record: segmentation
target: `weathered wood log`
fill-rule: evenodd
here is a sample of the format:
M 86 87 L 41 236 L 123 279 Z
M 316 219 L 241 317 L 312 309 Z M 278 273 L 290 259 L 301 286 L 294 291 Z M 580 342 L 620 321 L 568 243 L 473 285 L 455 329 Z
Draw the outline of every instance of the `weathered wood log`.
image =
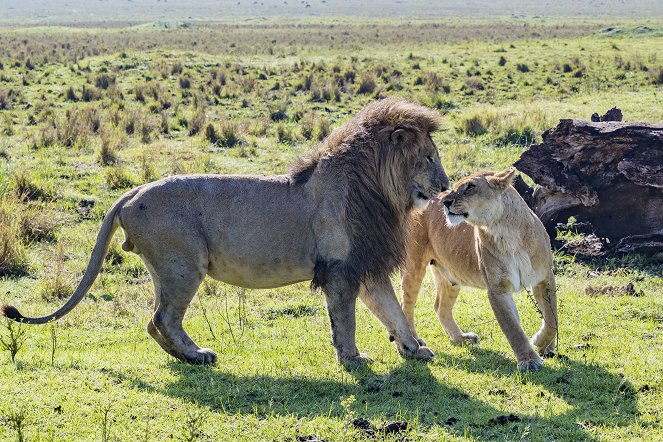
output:
M 597 236 L 609 239 L 614 251 L 631 252 L 663 250 L 663 124 L 651 125 L 639 123 L 605 122 L 592 122 L 564 119 L 556 127 L 545 132 L 541 144 L 531 146 L 515 164 L 516 168 L 528 175 L 538 184 L 532 195 L 531 206 L 553 238 L 557 223 L 566 223 L 570 215 L 582 222 L 591 224 Z

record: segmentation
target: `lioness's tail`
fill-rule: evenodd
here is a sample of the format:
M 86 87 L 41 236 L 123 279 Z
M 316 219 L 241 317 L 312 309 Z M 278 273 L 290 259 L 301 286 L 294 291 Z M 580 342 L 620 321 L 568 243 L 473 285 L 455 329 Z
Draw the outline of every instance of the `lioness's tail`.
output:
M 82 279 L 74 292 L 65 304 L 55 312 L 47 316 L 32 318 L 25 317 L 14 307 L 10 305 L 3 305 L 0 309 L 0 314 L 16 321 L 32 324 L 43 324 L 60 318 L 77 306 L 87 293 L 101 269 L 113 235 L 119 225 L 117 214 L 126 202 L 135 196 L 139 188 L 135 188 L 128 192 L 113 204 L 103 221 L 92 252 L 91 257 Z

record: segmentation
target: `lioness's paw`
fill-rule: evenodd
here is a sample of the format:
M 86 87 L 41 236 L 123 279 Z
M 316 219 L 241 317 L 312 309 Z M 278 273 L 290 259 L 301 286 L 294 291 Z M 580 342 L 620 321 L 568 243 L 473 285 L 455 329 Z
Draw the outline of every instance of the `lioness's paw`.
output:
M 425 346 L 420 346 L 417 350 L 411 357 L 418 360 L 431 360 L 434 358 L 434 354 L 429 348 Z
M 532 338 L 530 342 L 535 349 L 540 355 L 545 356 L 552 355 L 555 351 L 557 346 L 557 342 L 556 335 L 548 339 L 544 339 L 540 333 L 536 333 Z
M 216 354 L 213 350 L 206 348 L 199 348 L 195 353 L 187 358 L 187 362 L 198 364 L 215 364 L 218 359 Z
M 541 369 L 543 365 L 543 359 L 537 356 L 536 358 L 528 359 L 529 360 L 518 361 L 517 367 L 520 372 L 533 371 L 537 371 Z
M 339 356 L 340 362 L 345 365 L 362 365 L 372 363 L 374 362 L 371 357 L 364 353 L 360 353 L 350 356 Z
M 479 338 L 477 334 L 472 332 L 465 332 L 467 333 L 462 333 L 461 337 L 451 338 L 452 343 L 457 344 L 473 343 L 477 343 Z

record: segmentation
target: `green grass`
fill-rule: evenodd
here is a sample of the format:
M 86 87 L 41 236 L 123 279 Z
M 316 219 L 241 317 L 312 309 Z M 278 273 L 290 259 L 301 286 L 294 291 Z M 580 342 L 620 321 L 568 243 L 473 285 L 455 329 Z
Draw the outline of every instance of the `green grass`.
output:
M 0 56 L 0 235 L 19 252 L 0 282 L 0 302 L 11 302 L 27 315 L 49 314 L 64 302 L 57 298 L 81 277 L 104 212 L 128 186 L 179 173 L 281 173 L 325 133 L 377 97 L 398 94 L 437 108 L 444 114 L 443 130 L 435 136 L 445 168 L 454 180 L 481 168 L 505 168 L 560 118 L 587 118 L 617 105 L 628 121 L 663 122 L 663 97 L 660 86 L 662 36 L 656 32 L 637 32 L 638 23 L 609 23 L 619 31 L 593 32 L 609 25 L 575 22 L 573 38 L 551 35 L 559 22 L 544 22 L 541 36 L 510 34 L 504 21 L 495 26 L 498 37 L 460 35 L 460 29 L 476 29 L 477 21 L 456 22 L 457 38 L 447 43 L 426 38 L 434 24 L 423 21 L 421 29 L 392 20 L 363 26 L 341 20 L 320 39 L 304 44 L 311 27 L 247 24 L 238 32 L 247 40 L 231 48 L 232 28 L 217 24 L 193 29 L 153 30 L 10 29 L 0 32 L 3 50 Z M 244 293 L 225 285 L 209 284 L 194 300 L 184 324 L 195 340 L 220 354 L 217 367 L 184 365 L 165 354 L 144 330 L 154 304 L 150 277 L 136 256 L 120 251 L 118 234 L 109 259 L 87 298 L 70 314 L 53 325 L 26 327 L 27 341 L 11 364 L 9 352 L 0 352 L 0 440 L 18 439 L 17 421 L 26 440 L 293 440 L 311 434 L 328 441 L 366 438 L 349 423 L 360 416 L 378 427 L 397 420 L 408 421 L 408 440 L 663 440 L 663 370 L 663 266 L 652 258 L 637 256 L 582 263 L 560 252 L 556 253 L 561 323 L 559 356 L 547 360 L 542 372 L 521 375 L 482 291 L 463 290 L 455 311 L 460 326 L 481 336 L 477 346 L 451 346 L 433 313 L 432 277 L 427 277 L 417 309 L 418 330 L 437 356 L 432 364 L 401 360 L 383 328 L 362 305 L 358 309 L 358 346 L 376 360 L 371 366 L 348 371 L 335 362 L 322 295 L 311 293 L 307 284 Z M 532 335 L 540 320 L 526 293 L 516 297 L 525 329 Z M 632 280 L 640 296 L 584 294 L 587 285 L 623 287 Z M 345 32 L 367 38 L 365 47 L 343 40 Z M 362 78 L 376 81 L 369 93 L 358 93 Z M 380 46 L 373 33 L 394 35 Z M 205 129 L 212 123 L 216 138 Z M 661 23 L 646 23 L 654 31 Z

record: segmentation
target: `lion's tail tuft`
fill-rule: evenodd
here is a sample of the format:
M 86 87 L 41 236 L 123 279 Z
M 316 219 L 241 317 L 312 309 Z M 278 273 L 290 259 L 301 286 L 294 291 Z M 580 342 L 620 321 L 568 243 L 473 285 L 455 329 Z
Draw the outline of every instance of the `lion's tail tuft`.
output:
M 17 308 L 11 305 L 4 305 L 0 307 L 0 313 L 1 315 L 13 320 L 21 322 L 24 317 L 18 310 Z

